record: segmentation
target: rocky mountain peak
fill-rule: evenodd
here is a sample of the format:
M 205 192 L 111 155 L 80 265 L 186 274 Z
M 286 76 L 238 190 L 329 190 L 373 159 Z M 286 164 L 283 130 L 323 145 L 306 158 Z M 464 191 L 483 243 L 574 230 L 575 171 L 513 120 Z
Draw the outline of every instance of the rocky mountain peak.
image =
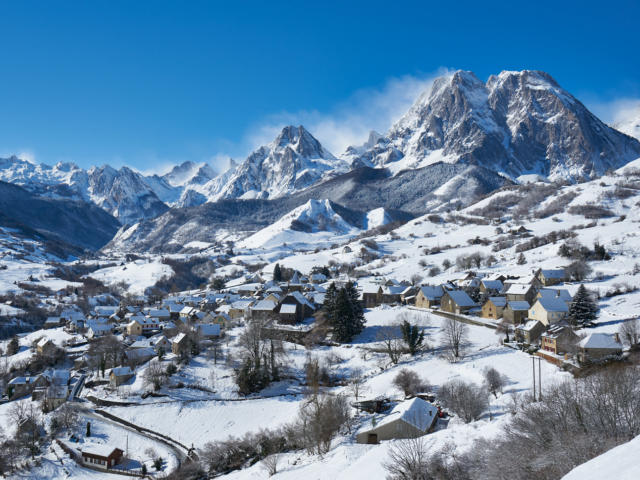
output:
M 618 167 L 640 156 L 640 144 L 605 125 L 564 89 L 547 73 L 533 70 L 525 70 L 519 72 L 505 71 L 493 76 L 485 84 L 471 72 L 457 71 L 435 80 L 430 89 L 424 92 L 401 119 L 392 126 L 384 139 L 379 139 L 376 145 L 354 155 L 357 149 L 348 150 L 352 163 L 387 168 L 394 174 L 407 169 L 421 168 L 437 162 L 461 162 L 484 167 L 515 179 L 524 174 L 536 174 L 553 179 L 577 180 L 603 174 L 607 169 Z

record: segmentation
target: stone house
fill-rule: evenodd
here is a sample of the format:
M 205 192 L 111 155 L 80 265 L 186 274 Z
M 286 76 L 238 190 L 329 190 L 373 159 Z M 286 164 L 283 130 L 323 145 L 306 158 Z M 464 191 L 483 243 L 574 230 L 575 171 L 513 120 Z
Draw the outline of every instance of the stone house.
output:
M 577 356 L 579 361 L 583 363 L 591 361 L 595 361 L 602 360 L 608 357 L 616 356 L 621 354 L 623 347 L 619 340 L 618 334 L 595 333 L 591 333 L 577 344 Z
M 557 285 L 563 283 L 566 279 L 566 274 L 564 269 L 539 269 L 536 273 L 536 277 L 540 282 L 542 286 L 548 286 Z
M 482 307 L 482 312 L 481 316 L 484 318 L 495 319 L 500 319 L 503 315 L 503 311 L 507 304 L 506 297 L 489 297 Z
M 368 285 L 363 288 L 361 296 L 362 303 L 364 308 L 374 308 L 382 303 L 382 298 L 383 290 L 381 286 L 377 285 Z
M 524 283 L 515 283 L 508 286 L 505 292 L 506 297 L 508 301 L 527 301 L 531 306 L 536 296 L 537 290 L 533 285 Z
M 525 323 L 516 326 L 514 333 L 517 342 L 523 343 L 527 345 L 531 345 L 536 344 L 540 336 L 545 330 L 545 325 L 537 320 L 530 320 Z
M 250 311 L 252 320 L 263 321 L 275 320 L 276 316 L 277 316 L 276 309 L 277 304 L 270 300 L 261 300 L 251 307 Z
M 558 323 L 568 314 L 569 308 L 567 304 L 559 298 L 543 297 L 536 300 L 529 310 L 528 318 L 538 320 L 546 326 Z
M 527 319 L 528 313 L 530 306 L 528 302 L 524 301 L 507 301 L 507 304 L 503 310 L 502 314 L 504 319 L 512 324 L 517 325 L 524 323 Z
M 440 304 L 441 299 L 444 294 L 443 286 L 421 286 L 416 295 L 415 306 L 421 308 L 432 308 Z
M 36 346 L 36 350 L 38 354 L 45 356 L 49 356 L 54 354 L 57 348 L 57 347 L 51 339 L 43 338 L 38 341 Z
M 556 324 L 551 326 L 548 330 L 541 334 L 540 339 L 541 345 L 541 349 L 557 355 L 573 352 L 576 348 L 576 342 L 578 341 L 578 337 L 573 330 L 568 324 Z
M 109 378 L 111 386 L 117 387 L 125 383 L 134 376 L 134 373 L 129 366 L 114 367 L 109 374 Z
M 183 333 L 179 333 L 172 341 L 172 353 L 179 355 L 186 353 L 188 348 L 189 348 L 189 344 L 187 336 Z
M 444 293 L 441 299 L 440 310 L 451 313 L 460 314 L 465 313 L 478 306 L 464 290 L 452 290 Z

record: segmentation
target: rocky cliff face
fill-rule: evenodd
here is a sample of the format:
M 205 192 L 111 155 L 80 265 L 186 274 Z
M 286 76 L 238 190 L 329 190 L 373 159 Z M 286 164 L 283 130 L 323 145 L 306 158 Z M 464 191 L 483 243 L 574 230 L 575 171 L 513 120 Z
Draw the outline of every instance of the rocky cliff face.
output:
M 503 72 L 483 83 L 471 72 L 458 71 L 450 75 L 437 79 L 429 91 L 422 94 L 408 112 L 374 145 L 351 158 L 353 163 L 388 168 L 395 173 L 407 169 L 417 168 L 442 161 L 450 163 L 462 162 L 487 168 L 514 178 L 528 174 L 538 174 L 553 179 L 577 180 L 603 174 L 608 168 L 616 168 L 640 156 L 640 143 L 607 126 L 586 109 L 580 102 L 559 86 L 550 75 L 537 71 Z
M 286 126 L 273 142 L 268 145 L 260 147 L 250 154 L 245 161 L 226 172 L 222 178 L 216 178 L 206 185 L 207 195 L 210 201 L 231 198 L 276 198 L 298 192 L 334 175 L 348 170 L 348 163 L 336 158 L 319 143 L 304 127 Z

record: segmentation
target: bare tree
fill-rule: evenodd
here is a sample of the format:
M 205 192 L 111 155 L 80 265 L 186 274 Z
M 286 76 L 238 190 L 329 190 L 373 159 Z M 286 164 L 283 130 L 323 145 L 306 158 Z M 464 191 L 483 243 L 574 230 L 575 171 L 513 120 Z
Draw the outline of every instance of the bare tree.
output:
M 279 454 L 275 453 L 275 454 L 270 455 L 263 459 L 262 464 L 263 467 L 267 472 L 270 477 L 276 474 L 278 470 L 278 465 L 280 458 Z
M 388 473 L 387 480 L 429 480 L 432 478 L 427 475 L 427 468 L 428 456 L 425 441 L 423 437 L 419 437 L 400 441 L 393 444 L 389 450 L 389 460 L 382 465 Z
M 312 454 L 323 454 L 329 451 L 332 440 L 343 426 L 350 427 L 351 417 L 350 408 L 345 396 L 341 395 L 336 396 L 325 394 L 311 397 L 300 407 L 298 423 L 298 428 L 306 449 Z
M 451 362 L 455 362 L 463 358 L 465 352 L 465 348 L 468 338 L 468 328 L 467 324 L 458 321 L 452 318 L 445 318 L 443 328 L 442 337 L 443 343 L 448 355 L 448 357 Z
M 636 349 L 640 341 L 640 322 L 637 317 L 636 319 L 629 320 L 622 323 L 619 330 L 619 334 L 624 343 L 628 345 L 632 349 Z
M 430 389 L 429 383 L 420 378 L 420 377 L 415 371 L 404 368 L 393 378 L 393 384 L 404 393 L 405 397 Z
M 159 361 L 153 360 L 149 362 L 149 364 L 143 375 L 143 379 L 145 384 L 154 388 L 154 390 L 159 390 L 166 380 L 167 376 L 166 369 L 162 367 Z
M 439 392 L 439 397 L 445 406 L 453 411 L 457 414 L 467 423 L 478 419 L 488 407 L 488 393 L 482 388 L 473 383 L 469 383 L 459 380 L 451 380 L 440 386 Z
M 74 430 L 78 425 L 79 420 L 77 411 L 73 407 L 67 403 L 65 403 L 55 410 L 53 417 L 60 428 L 65 430 L 70 431 Z
M 395 326 L 382 327 L 377 335 L 377 339 L 383 343 L 385 351 L 394 365 L 398 363 L 403 351 L 403 343 L 401 329 L 400 325 L 393 325 Z
M 360 395 L 364 391 L 365 378 L 362 369 L 356 368 L 352 370 L 349 380 L 349 388 L 355 399 L 357 402 Z

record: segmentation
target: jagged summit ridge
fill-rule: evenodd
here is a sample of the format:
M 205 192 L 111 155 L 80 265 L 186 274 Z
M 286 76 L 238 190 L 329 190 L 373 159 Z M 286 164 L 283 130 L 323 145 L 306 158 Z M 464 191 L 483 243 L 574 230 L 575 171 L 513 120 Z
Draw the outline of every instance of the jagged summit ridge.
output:
M 616 168 L 640 156 L 640 143 L 621 134 L 603 123 L 545 72 L 526 70 L 520 72 L 506 71 L 491 77 L 484 83 L 471 72 L 458 71 L 435 80 L 430 89 L 420 96 L 405 115 L 396 122 L 382 139 L 352 160 L 355 164 L 388 168 L 394 173 L 407 169 L 417 168 L 441 161 L 450 162 L 464 162 L 485 167 L 513 178 L 527 174 L 539 174 L 552 179 L 574 180 L 599 175 L 611 168 Z

